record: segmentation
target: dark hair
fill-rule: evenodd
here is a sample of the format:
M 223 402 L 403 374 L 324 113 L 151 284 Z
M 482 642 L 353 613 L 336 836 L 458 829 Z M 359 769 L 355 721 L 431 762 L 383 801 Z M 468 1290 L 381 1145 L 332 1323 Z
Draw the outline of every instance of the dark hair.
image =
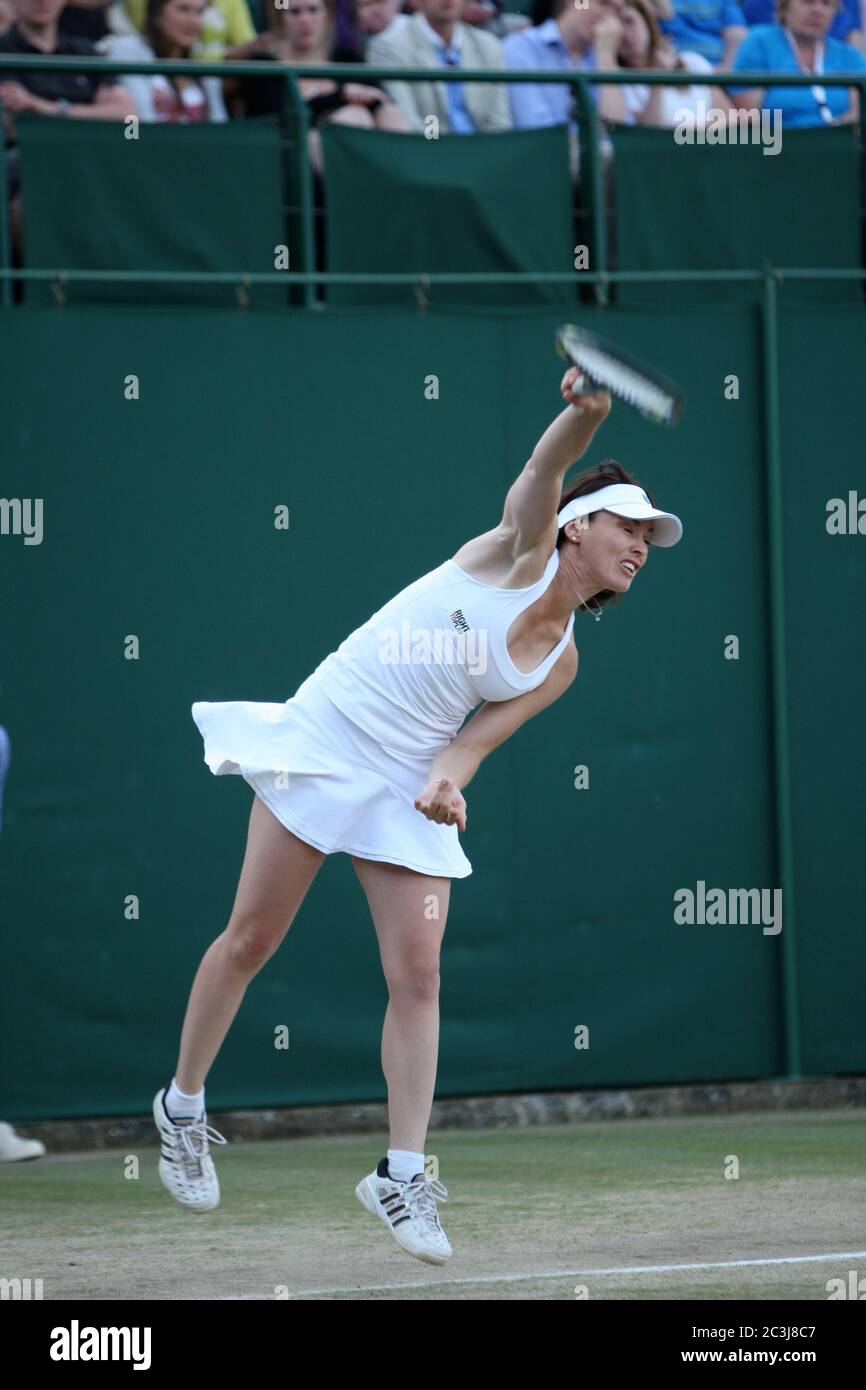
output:
M 559 511 L 572 500 L 617 483 L 639 486 L 644 490 L 654 508 L 657 504 L 652 494 L 617 462 L 609 458 L 596 467 L 585 471 L 564 487 L 557 510 Z M 593 603 L 602 606 L 617 604 L 623 595 L 612 590 L 602 590 L 594 596 Z M 566 539 L 564 527 L 560 526 L 555 547 L 560 550 Z M 595 518 L 597 511 L 583 519 L 590 525 Z M 578 611 L 589 612 L 588 606 L 582 603 L 578 605 Z
M 159 23 L 162 11 L 170 0 L 148 0 L 143 34 L 158 60 L 169 57 L 169 44 Z M 183 103 L 180 86 L 176 77 L 170 75 L 167 80 L 183 108 Z M 189 79 L 203 94 L 205 90 L 200 79 L 194 77 Z M 192 50 L 188 48 L 182 55 L 185 59 L 191 57 Z
M 654 66 L 652 61 L 664 39 L 658 18 L 648 0 L 626 0 L 626 6 L 633 9 L 641 16 L 649 31 L 649 47 L 646 66 Z M 677 60 L 674 70 L 685 71 L 685 66 L 681 57 L 677 54 Z M 620 66 L 628 66 L 618 56 L 617 60 Z
M 274 0 L 264 0 L 263 9 L 264 28 L 277 35 L 281 34 L 281 15 L 285 13 L 288 5 L 277 5 Z M 337 0 L 322 0 L 326 16 L 328 41 L 330 48 L 334 46 L 337 24 Z M 354 16 L 354 5 L 351 0 L 348 8 L 350 13 Z M 359 54 L 357 61 L 364 61 L 363 56 Z

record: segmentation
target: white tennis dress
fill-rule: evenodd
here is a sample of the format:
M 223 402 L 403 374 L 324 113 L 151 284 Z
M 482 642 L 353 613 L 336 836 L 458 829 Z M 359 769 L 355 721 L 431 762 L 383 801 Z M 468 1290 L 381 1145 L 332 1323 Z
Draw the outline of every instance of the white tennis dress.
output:
M 432 759 L 454 738 L 468 715 L 480 702 L 507 700 L 539 686 L 564 649 L 573 629 L 573 613 L 560 642 L 532 673 L 519 672 L 507 652 L 506 635 L 515 618 L 547 589 L 558 569 L 558 551 L 553 550 L 541 579 L 529 587 L 505 590 L 474 579 L 450 559 L 401 590 L 323 660 L 287 702 L 274 704 L 243 701 L 193 703 L 191 713 L 205 741 L 205 761 L 214 775 L 240 773 L 282 823 L 302 839 L 326 853 L 342 852 L 401 865 L 425 874 L 460 878 L 473 870 L 460 845 L 457 826 L 436 825 L 414 808 L 414 798 L 427 786 Z

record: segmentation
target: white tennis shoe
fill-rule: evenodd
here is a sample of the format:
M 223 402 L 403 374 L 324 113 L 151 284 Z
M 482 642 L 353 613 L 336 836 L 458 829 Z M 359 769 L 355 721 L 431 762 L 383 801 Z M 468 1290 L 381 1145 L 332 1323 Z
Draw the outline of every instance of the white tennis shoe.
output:
M 423 1174 L 418 1174 L 410 1181 L 401 1182 L 389 1177 L 387 1159 L 383 1158 L 377 1169 L 361 1181 L 355 1189 L 359 1201 L 371 1213 L 377 1216 L 391 1232 L 398 1243 L 408 1253 L 425 1262 L 440 1265 L 446 1263 L 454 1252 L 440 1224 L 436 1200 L 447 1201 L 447 1190 L 438 1179 L 429 1179 Z
M 39 1140 L 27 1139 L 17 1134 L 12 1125 L 7 1122 L 0 1122 L 0 1162 L 27 1160 L 46 1155 L 45 1145 Z
M 224 1145 L 228 1141 L 207 1123 L 206 1110 L 199 1121 L 175 1123 L 166 1112 L 164 1104 L 165 1087 L 156 1094 L 153 1104 L 153 1116 L 161 1138 L 160 1177 L 167 1190 L 186 1210 L 202 1213 L 212 1210 L 218 1206 L 220 1198 L 219 1184 L 213 1161 L 209 1155 L 209 1141 Z

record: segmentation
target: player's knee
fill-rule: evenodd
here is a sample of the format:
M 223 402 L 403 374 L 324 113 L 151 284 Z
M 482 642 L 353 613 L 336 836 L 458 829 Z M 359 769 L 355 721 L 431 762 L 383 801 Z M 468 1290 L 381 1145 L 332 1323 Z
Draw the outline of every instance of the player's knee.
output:
M 230 920 L 226 933 L 226 953 L 231 965 L 242 970 L 254 971 L 263 966 L 277 948 L 288 928 L 285 921 L 269 913 L 250 913 Z
M 388 971 L 386 975 L 390 995 L 402 1001 L 413 1002 L 431 1002 L 438 997 L 440 985 L 440 972 L 438 959 L 419 959 L 404 962 Z

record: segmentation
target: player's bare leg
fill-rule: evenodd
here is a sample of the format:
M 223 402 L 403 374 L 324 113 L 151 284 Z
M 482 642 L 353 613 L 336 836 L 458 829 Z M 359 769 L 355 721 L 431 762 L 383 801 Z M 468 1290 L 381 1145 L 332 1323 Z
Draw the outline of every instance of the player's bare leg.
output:
M 450 879 L 422 874 L 391 864 L 352 857 L 352 862 L 367 897 L 376 930 L 389 996 L 382 1036 L 382 1064 L 388 1088 L 390 1148 L 423 1154 L 435 1086 L 439 1039 L 439 959 L 450 899 Z M 407 1252 L 431 1263 L 442 1264 L 453 1253 L 439 1221 L 435 1200 L 446 1200 L 447 1191 L 440 1182 L 428 1180 L 422 1169 L 411 1181 L 394 1181 L 384 1162 L 357 1186 L 356 1193 L 364 1206 L 380 1218 Z
M 178 1089 L 190 1096 L 203 1093 L 205 1079 L 242 1002 L 247 986 L 281 944 L 325 856 L 286 829 L 256 795 L 251 809 L 246 850 L 233 908 L 226 930 L 208 947 L 195 976 L 184 1020 L 175 1079 Z M 171 1194 L 190 1211 L 211 1211 L 219 1202 L 219 1184 L 208 1150 L 210 1142 L 226 1142 L 207 1123 L 203 1104 L 201 1116 L 167 1112 L 165 1089 L 154 1098 L 153 1114 L 163 1143 L 159 1174 Z
M 249 982 L 280 946 L 325 856 L 283 826 L 258 796 L 254 797 L 250 815 L 246 852 L 229 922 L 205 953 L 194 980 L 183 1026 L 175 1078 L 180 1089 L 191 1094 L 200 1090 L 238 1010 Z

